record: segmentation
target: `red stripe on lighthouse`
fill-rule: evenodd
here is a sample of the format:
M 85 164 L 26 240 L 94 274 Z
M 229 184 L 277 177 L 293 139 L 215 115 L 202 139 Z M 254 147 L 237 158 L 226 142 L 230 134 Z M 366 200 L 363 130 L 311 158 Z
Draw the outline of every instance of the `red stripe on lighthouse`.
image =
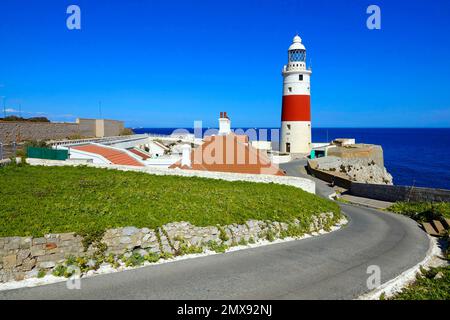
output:
M 282 121 L 311 121 L 310 108 L 310 95 L 287 95 L 283 96 L 282 105 Z

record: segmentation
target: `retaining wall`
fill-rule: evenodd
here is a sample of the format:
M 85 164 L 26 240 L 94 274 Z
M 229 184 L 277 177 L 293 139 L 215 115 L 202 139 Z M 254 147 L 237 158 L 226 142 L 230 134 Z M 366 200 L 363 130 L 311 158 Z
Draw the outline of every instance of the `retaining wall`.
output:
M 394 202 L 397 201 L 424 202 L 450 202 L 450 190 L 429 188 L 406 186 L 384 185 L 372 184 L 368 184 L 352 182 L 351 185 L 350 192 L 352 195 L 386 201 Z
M 60 123 L 38 122 L 18 122 L 0 121 L 0 142 L 5 143 L 19 142 L 29 140 L 65 139 L 66 138 L 77 135 L 81 135 L 79 125 L 75 123 Z
M 194 226 L 187 222 L 180 222 L 170 223 L 156 229 L 129 227 L 110 229 L 105 232 L 100 242 L 107 246 L 103 256 L 113 254 L 118 255 L 136 253 L 144 256 L 150 253 L 164 253 L 177 254 L 182 245 L 195 246 L 199 248 L 207 247 L 211 241 L 229 246 L 236 245 L 243 241 L 248 242 L 267 239 L 269 232 L 273 238 L 281 237 L 281 233 L 290 227 L 287 223 L 250 220 L 243 225 L 235 224 L 219 228 L 214 226 L 204 227 Z M 36 277 L 39 271 L 48 272 L 69 257 L 86 257 L 91 260 L 96 259 L 94 254 L 97 249 L 95 244 L 85 248 L 82 242 L 83 238 L 75 233 L 63 233 L 59 234 L 48 234 L 42 237 L 35 238 L 31 237 L 10 237 L 0 238 L 0 282 Z M 338 217 L 330 213 L 324 213 L 318 216 L 313 216 L 309 227 L 303 227 L 297 219 L 293 224 L 299 226 L 306 232 L 317 231 L 338 222 Z M 221 230 L 226 234 L 226 238 L 221 234 Z
M 359 183 L 331 174 L 333 173 L 326 172 L 310 167 L 308 162 L 308 171 L 314 176 L 322 180 L 331 183 L 333 180 L 335 185 L 347 189 L 349 193 L 356 196 L 385 201 L 394 202 L 399 201 L 422 202 L 450 202 L 450 190 L 430 188 L 407 186 Z

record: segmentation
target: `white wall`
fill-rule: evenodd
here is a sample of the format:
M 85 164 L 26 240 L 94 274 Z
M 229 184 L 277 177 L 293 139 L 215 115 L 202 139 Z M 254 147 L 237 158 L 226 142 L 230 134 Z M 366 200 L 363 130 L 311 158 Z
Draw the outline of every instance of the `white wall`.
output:
M 297 177 L 256 174 L 246 174 L 221 172 L 203 171 L 193 170 L 173 169 L 149 167 L 119 166 L 115 165 L 97 164 L 87 164 L 87 166 L 93 167 L 114 169 L 124 171 L 132 171 L 141 172 L 149 174 L 162 175 L 173 175 L 191 177 L 200 177 L 223 180 L 230 181 L 245 181 L 261 183 L 274 183 L 296 187 L 310 193 L 315 193 L 315 182 L 309 179 Z M 31 165 L 60 166 L 68 165 L 73 166 L 80 165 L 63 161 L 40 159 L 32 159 L 28 158 L 26 161 Z

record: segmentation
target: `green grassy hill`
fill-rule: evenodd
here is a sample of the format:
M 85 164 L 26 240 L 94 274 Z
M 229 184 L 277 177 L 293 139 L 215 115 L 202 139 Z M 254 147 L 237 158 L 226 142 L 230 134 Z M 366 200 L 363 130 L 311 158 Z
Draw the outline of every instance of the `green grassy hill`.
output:
M 174 176 L 159 176 L 135 172 L 127 172 L 86 167 L 63 167 L 17 166 L 0 168 L 0 236 L 40 236 L 46 233 L 76 232 L 83 233 L 102 230 L 115 227 L 130 226 L 155 228 L 169 222 L 186 221 L 198 226 L 219 225 L 242 223 L 250 219 L 280 221 L 290 221 L 297 219 L 309 223 L 312 216 L 319 213 L 332 211 L 338 213 L 340 208 L 334 203 L 303 191 L 297 188 L 283 185 L 245 182 L 231 182 L 211 179 Z

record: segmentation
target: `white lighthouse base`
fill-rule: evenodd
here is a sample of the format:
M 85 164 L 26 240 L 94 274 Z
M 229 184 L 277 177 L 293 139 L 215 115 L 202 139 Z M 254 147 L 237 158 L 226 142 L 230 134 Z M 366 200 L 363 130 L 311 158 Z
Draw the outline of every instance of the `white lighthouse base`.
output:
M 282 121 L 281 126 L 280 151 L 289 153 L 298 154 L 309 154 L 311 149 L 311 125 L 310 121 Z

